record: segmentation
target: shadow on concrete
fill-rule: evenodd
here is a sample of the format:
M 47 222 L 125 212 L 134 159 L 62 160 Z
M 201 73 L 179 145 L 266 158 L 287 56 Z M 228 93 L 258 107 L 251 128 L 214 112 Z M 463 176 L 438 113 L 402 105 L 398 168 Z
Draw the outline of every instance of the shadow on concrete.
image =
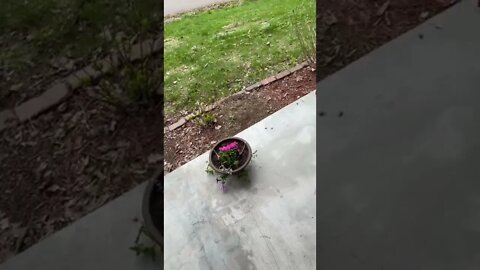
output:
M 227 192 L 234 192 L 240 190 L 246 190 L 251 189 L 254 184 L 256 181 L 254 177 L 254 172 L 255 168 L 254 168 L 251 163 L 249 166 L 238 175 L 234 176 L 230 176 L 226 185 L 227 187 Z

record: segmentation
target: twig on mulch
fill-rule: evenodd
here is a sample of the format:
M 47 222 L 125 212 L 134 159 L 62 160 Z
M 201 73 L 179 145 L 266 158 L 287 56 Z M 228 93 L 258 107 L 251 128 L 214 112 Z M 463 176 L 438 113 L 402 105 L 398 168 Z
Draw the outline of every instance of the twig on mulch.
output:
M 379 17 L 383 15 L 388 8 L 390 4 L 390 1 L 386 1 L 379 9 L 380 10 L 378 10 L 376 15 Z
M 23 244 L 27 234 L 29 230 L 29 227 L 22 229 L 19 237 L 16 242 L 15 247 L 15 253 L 20 253 L 22 250 Z

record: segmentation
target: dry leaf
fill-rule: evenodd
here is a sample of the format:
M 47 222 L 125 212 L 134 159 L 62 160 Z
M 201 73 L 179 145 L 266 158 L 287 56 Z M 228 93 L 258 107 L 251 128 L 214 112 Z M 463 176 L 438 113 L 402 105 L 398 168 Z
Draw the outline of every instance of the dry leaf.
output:
M 96 170 L 95 172 L 94 170 L 94 174 L 99 180 L 103 180 L 107 178 L 106 177 L 100 170 Z
M 382 16 L 388 8 L 390 4 L 390 1 L 386 1 L 379 9 L 377 12 L 377 16 Z
M 61 190 L 61 188 L 57 185 L 55 184 L 51 186 L 46 190 L 50 192 L 55 192 L 59 190 Z
M 43 174 L 44 179 L 45 178 L 47 178 L 51 176 L 52 175 L 52 171 L 50 170 L 49 170 L 47 171 Z
M 65 135 L 65 130 L 62 128 L 58 128 L 55 132 L 54 137 L 58 139 L 63 138 Z
M 83 138 L 79 136 L 80 137 L 76 137 L 73 145 L 74 149 L 79 150 L 77 149 L 81 148 L 83 142 Z
M 323 19 L 324 22 L 329 26 L 333 25 L 337 23 L 338 23 L 338 19 L 337 18 L 333 13 L 329 12 L 327 12 Z
M 112 133 L 116 128 L 116 125 L 117 123 L 115 120 L 111 122 L 109 128 L 109 129 Z
M 9 218 L 5 218 L 1 220 L 0 221 L 0 230 L 3 230 L 1 231 L 8 229 L 10 227 L 10 223 L 8 219 Z
M 112 150 L 108 152 L 103 156 L 110 160 L 114 162 L 117 160 L 118 160 L 119 156 L 122 156 L 119 153 L 119 151 Z
M 64 65 L 64 69 L 68 70 L 69 71 L 74 69 L 75 65 L 75 61 L 71 60 L 70 60 Z
M 89 162 L 90 161 L 89 156 L 87 156 L 83 159 L 83 163 L 85 167 L 88 166 Z
M 89 156 L 84 157 L 81 161 L 81 163 L 79 169 L 80 173 L 82 173 L 89 164 L 90 158 L 89 160 Z
M 128 148 L 130 146 L 130 142 L 123 140 L 118 142 L 117 141 L 116 147 L 119 148 Z
M 72 198 L 70 199 L 69 199 L 67 203 L 65 205 L 66 208 L 68 208 L 75 205 L 77 201 L 77 198 Z
M 37 169 L 38 172 L 40 173 L 44 171 L 47 167 L 47 165 L 48 167 L 47 162 L 42 162 L 38 168 Z
M 105 153 L 109 151 L 110 150 L 110 146 L 106 145 L 102 145 L 97 148 L 98 149 L 100 153 Z
M 19 90 L 23 85 L 23 83 L 20 83 L 13 85 L 10 87 L 10 91 L 15 92 Z
M 50 65 L 55 68 L 61 68 L 67 64 L 69 60 L 65 57 L 61 56 L 63 57 L 58 57 L 51 60 L 50 61 Z
M 428 11 L 424 11 L 426 12 L 422 12 L 420 15 L 420 18 L 423 19 L 429 18 L 428 17 L 430 13 Z
M 152 164 L 157 163 L 163 160 L 163 155 L 159 154 L 152 154 L 150 155 L 149 155 L 147 159 L 148 163 Z
M 63 103 L 58 107 L 58 111 L 61 112 L 65 112 L 67 108 L 67 104 L 65 102 Z
M 79 111 L 78 112 L 74 114 L 74 115 L 70 120 L 70 126 L 74 126 L 78 121 L 82 115 L 82 113 L 83 112 Z

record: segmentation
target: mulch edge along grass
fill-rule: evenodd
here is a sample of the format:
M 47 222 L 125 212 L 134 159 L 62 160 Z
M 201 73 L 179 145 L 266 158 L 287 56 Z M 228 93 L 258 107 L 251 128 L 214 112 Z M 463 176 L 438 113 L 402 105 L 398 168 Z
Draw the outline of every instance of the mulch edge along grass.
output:
M 289 75 L 309 65 L 307 62 L 303 62 L 290 69 L 285 70 L 262 80 L 245 88 L 245 89 L 230 96 L 223 98 L 211 105 L 207 106 L 203 109 L 198 110 L 184 117 L 181 117 L 179 120 L 165 128 L 165 132 L 168 131 L 172 131 L 182 126 L 188 122 L 194 119 L 203 113 L 208 112 L 214 109 L 227 99 L 232 97 L 256 90 L 262 87 L 270 84 L 276 81 L 280 80 Z

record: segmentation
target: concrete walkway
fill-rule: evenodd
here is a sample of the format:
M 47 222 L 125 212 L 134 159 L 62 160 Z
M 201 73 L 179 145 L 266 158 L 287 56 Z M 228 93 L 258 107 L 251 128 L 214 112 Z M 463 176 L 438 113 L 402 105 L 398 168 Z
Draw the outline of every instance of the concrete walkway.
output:
M 165 240 L 165 269 L 227 269 L 231 270 L 258 269 L 281 269 L 304 270 L 316 269 L 316 219 L 315 170 L 316 166 L 315 147 L 315 94 L 311 93 L 237 135 L 248 141 L 253 149 L 258 155 L 248 167 L 248 179 L 232 179 L 228 191 L 222 194 L 217 187 L 216 178 L 206 173 L 208 154 L 203 155 L 165 176 Z
M 145 184 L 142 184 L 134 189 L 60 231 L 0 265 L 0 270 L 111 270 L 156 270 L 163 269 L 162 253 L 156 255 L 160 258 L 156 262 L 144 257 L 137 257 L 134 252 L 129 249 L 134 243 L 140 224 L 133 219 L 141 219 L 141 205 Z M 143 243 L 150 244 L 147 238 Z
M 480 9 L 475 1 L 468 0 L 462 2 L 410 32 L 370 54 L 318 84 L 317 110 L 327 114 L 317 119 L 317 163 L 318 247 L 320 251 L 317 259 L 318 269 L 378 269 L 393 270 L 414 269 L 433 270 L 480 269 L 480 16 Z M 342 118 L 337 117 L 339 111 L 345 112 Z
M 229 0 L 165 0 L 164 3 L 164 16 L 168 16 L 177 14 L 208 6 L 215 4 L 227 2 L 229 2 Z
M 217 190 L 215 178 L 206 174 L 206 155 L 201 156 L 166 176 L 165 183 L 165 226 L 167 233 L 165 237 L 165 269 L 247 269 L 251 266 L 257 269 L 315 269 L 315 96 L 310 94 L 242 132 L 239 136 L 247 139 L 259 154 L 250 167 L 250 183 L 237 181 L 225 195 Z M 138 187 L 23 252 L 0 266 L 0 270 L 136 270 L 163 269 L 163 263 L 161 259 L 156 262 L 144 257 L 138 257 L 129 249 L 134 243 L 140 224 L 134 219 L 141 219 L 141 205 L 145 184 Z

